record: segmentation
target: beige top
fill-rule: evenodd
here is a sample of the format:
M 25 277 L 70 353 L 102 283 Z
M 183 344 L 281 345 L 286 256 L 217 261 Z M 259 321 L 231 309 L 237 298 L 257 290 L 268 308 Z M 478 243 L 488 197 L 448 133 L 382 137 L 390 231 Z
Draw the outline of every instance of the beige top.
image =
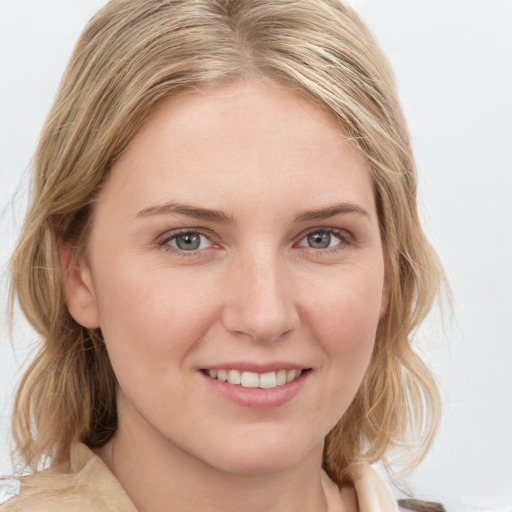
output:
M 79 443 L 72 450 L 69 468 L 66 472 L 59 468 L 51 468 L 35 475 L 0 481 L 0 512 L 30 511 L 35 512 L 103 512 L 108 511 L 117 512 L 137 512 L 135 507 L 117 480 L 100 458 L 84 445 Z M 369 464 L 361 464 L 355 467 L 353 475 L 355 489 L 359 504 L 359 512 L 397 512 L 398 508 L 389 488 L 377 472 Z M 329 505 L 329 510 L 339 510 L 342 505 L 338 487 L 323 472 L 322 482 Z M 5 501 L 2 506 L 2 496 Z

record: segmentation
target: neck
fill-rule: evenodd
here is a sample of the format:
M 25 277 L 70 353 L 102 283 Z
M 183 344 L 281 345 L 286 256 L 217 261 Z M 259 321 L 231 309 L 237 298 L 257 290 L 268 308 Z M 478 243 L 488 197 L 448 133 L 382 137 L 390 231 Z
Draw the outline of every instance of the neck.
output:
M 285 512 L 297 510 L 327 511 L 328 505 L 322 480 L 321 464 L 323 447 L 319 446 L 298 464 L 292 467 L 273 471 L 240 473 L 221 469 L 193 456 L 154 432 L 125 422 L 120 425 L 113 439 L 97 452 L 121 484 L 139 512 L 157 512 L 177 509 L 181 512 L 197 511 L 208 512 L 220 511 L 227 512 Z

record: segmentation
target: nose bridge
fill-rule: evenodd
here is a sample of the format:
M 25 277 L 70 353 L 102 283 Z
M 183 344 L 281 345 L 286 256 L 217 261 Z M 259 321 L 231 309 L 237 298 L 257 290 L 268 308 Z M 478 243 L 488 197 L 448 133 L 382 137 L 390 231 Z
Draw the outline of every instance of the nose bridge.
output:
M 268 247 L 263 246 L 256 250 L 252 250 L 250 254 L 241 255 L 232 269 L 228 299 L 225 304 L 224 319 L 225 326 L 229 331 L 246 335 L 261 342 L 274 340 L 293 330 L 298 325 L 298 315 L 290 291 L 290 283 L 287 279 L 286 265 L 279 256 L 278 251 L 274 251 Z

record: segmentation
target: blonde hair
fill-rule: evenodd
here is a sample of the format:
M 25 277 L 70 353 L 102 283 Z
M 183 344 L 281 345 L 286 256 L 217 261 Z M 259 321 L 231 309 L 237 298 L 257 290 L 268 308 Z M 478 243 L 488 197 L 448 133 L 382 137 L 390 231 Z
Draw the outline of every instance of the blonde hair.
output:
M 19 385 L 13 418 L 13 436 L 20 461 L 34 469 L 46 461 L 67 459 L 71 444 L 81 441 L 93 448 L 105 444 L 116 431 L 116 380 L 99 330 L 86 329 L 74 321 L 66 307 L 59 256 L 59 243 L 72 243 L 77 252 L 84 246 L 92 207 L 113 162 L 122 154 L 160 98 L 206 84 L 220 84 L 248 76 L 297 90 L 333 113 L 366 159 L 372 175 L 384 248 L 388 309 L 379 326 L 372 360 L 354 402 L 325 440 L 324 467 L 338 484 L 348 479 L 351 464 L 363 458 L 371 462 L 384 458 L 389 447 L 407 446 L 414 433 L 418 443 L 410 464 L 415 465 L 426 451 L 438 424 L 439 398 L 432 376 L 411 347 L 412 333 L 430 310 L 443 276 L 437 257 L 422 232 L 416 208 L 416 172 L 407 130 L 390 67 L 370 32 L 351 8 L 337 0 L 112 0 L 89 22 L 77 44 L 40 138 L 36 154 L 32 199 L 22 233 L 11 262 L 12 279 L 11 302 L 17 297 L 24 313 L 41 336 L 44 343 Z

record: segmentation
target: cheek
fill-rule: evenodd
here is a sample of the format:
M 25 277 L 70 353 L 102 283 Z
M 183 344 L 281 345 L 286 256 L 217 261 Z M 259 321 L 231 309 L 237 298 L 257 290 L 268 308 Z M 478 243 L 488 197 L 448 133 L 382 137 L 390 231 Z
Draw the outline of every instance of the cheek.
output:
M 99 307 L 101 328 L 113 366 L 120 379 L 122 373 L 147 374 L 149 370 L 155 378 L 162 376 L 169 371 L 169 361 L 179 365 L 186 363 L 186 354 L 190 352 L 212 322 L 215 315 L 215 310 L 207 299 L 209 295 L 204 278 L 200 280 L 179 274 L 171 274 L 167 269 L 151 268 L 137 269 L 135 265 L 118 263 L 114 270 L 97 277 L 102 279 L 101 293 L 97 298 Z
M 310 291 L 309 298 L 304 301 L 310 313 L 316 316 L 317 320 L 315 324 L 323 325 L 327 329 L 337 332 L 348 339 L 358 339 L 358 333 L 363 334 L 369 332 L 375 332 L 380 315 L 383 301 L 383 274 L 382 265 L 367 265 L 343 270 L 335 272 L 321 280 L 314 281 L 307 287 Z M 349 336 L 351 332 L 355 336 Z
M 382 272 L 378 269 L 365 269 L 344 274 L 341 279 L 329 281 L 328 285 L 316 288 L 310 299 L 310 305 L 308 309 L 309 323 L 314 330 L 312 334 L 322 348 L 334 379 L 339 379 L 339 383 L 349 389 L 355 394 L 367 368 L 373 351 L 382 302 Z

